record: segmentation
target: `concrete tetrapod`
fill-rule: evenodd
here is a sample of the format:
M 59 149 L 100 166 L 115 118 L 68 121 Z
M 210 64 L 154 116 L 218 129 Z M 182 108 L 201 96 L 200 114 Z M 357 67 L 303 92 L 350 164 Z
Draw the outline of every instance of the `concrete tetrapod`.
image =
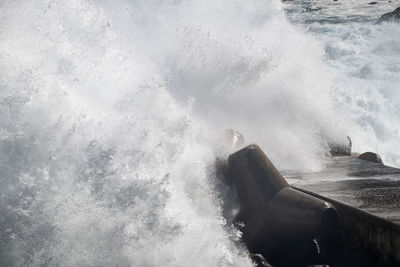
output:
M 240 202 L 240 210 L 236 218 L 238 225 L 243 233 L 243 240 L 250 252 L 255 255 L 262 255 L 272 266 L 306 266 L 318 264 L 329 264 L 329 266 L 400 266 L 400 226 L 381 218 L 339 202 L 302 189 L 295 188 L 290 186 L 259 147 L 255 145 L 250 145 L 230 155 L 228 161 L 230 170 L 229 174 Z
M 229 156 L 228 160 L 234 185 L 240 202 L 240 211 L 236 220 L 242 224 L 243 239 L 251 253 L 260 253 L 274 266 L 297 266 L 322 263 L 340 242 L 341 235 L 336 208 L 328 202 L 291 188 L 260 148 L 256 145 L 250 145 Z

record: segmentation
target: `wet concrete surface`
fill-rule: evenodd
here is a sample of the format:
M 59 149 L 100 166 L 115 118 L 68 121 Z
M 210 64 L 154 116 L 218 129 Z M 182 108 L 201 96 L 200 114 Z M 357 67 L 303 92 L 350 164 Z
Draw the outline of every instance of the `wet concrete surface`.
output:
M 282 174 L 290 184 L 299 188 L 304 189 L 341 202 L 351 206 L 373 214 L 395 223 L 400 224 L 400 169 L 395 168 L 376 163 L 370 162 L 353 157 L 336 157 L 327 161 L 323 170 L 318 172 L 298 173 L 293 173 L 287 172 Z

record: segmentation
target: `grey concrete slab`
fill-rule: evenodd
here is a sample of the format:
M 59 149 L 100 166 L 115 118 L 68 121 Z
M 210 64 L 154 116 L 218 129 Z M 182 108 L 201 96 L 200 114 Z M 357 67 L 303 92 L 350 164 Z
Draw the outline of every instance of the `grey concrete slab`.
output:
M 282 173 L 291 185 L 301 188 L 352 206 L 386 219 L 393 222 L 400 224 L 400 169 L 395 168 L 363 160 L 353 157 L 336 157 L 326 161 L 324 168 L 320 171 L 299 173 L 290 172 Z

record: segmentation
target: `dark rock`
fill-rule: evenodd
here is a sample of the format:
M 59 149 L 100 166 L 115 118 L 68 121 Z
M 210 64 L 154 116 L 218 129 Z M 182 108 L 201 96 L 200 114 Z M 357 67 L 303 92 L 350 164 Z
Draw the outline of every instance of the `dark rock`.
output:
M 381 24 L 383 22 L 400 22 L 400 7 L 399 7 L 392 12 L 387 13 L 381 16 L 377 22 L 375 23 L 377 24 Z
M 351 156 L 352 142 L 350 138 L 350 137 L 347 136 L 347 143 L 334 143 L 332 142 L 328 143 L 329 148 L 329 152 L 332 157 L 339 156 Z
M 371 152 L 364 152 L 366 153 L 362 153 L 358 158 L 364 160 L 381 164 L 383 164 L 383 162 L 381 158 L 378 154 Z
M 369 5 L 375 5 L 379 3 L 376 2 L 370 2 Z

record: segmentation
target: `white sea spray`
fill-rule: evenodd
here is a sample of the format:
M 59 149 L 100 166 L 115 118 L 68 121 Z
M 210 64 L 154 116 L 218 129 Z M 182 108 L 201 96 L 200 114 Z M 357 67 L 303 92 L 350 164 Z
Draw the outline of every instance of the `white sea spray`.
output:
M 353 138 L 353 151 L 361 152 L 370 151 L 380 153 L 385 164 L 400 167 L 400 145 L 398 141 L 400 137 L 399 103 L 400 55 L 400 30 L 397 23 L 385 23 L 378 25 L 374 24 L 382 14 L 392 11 L 400 5 L 400 1 L 379 1 L 374 5 L 368 4 L 372 1 L 356 0 L 338 2 L 328 1 L 305 1 L 300 5 L 288 5 L 287 8 L 295 10 L 289 18 L 299 23 L 319 40 L 325 51 L 325 62 L 331 68 L 330 72 L 333 78 L 331 88 L 331 95 L 337 109 L 342 111 L 351 122 L 347 127 L 349 135 Z M 308 6 L 309 12 L 301 12 L 301 7 Z
M 324 139 L 346 137 L 349 120 L 335 109 L 331 94 L 333 76 L 324 62 L 324 46 L 302 28 L 290 24 L 286 19 L 279 1 L 72 1 L 3 1 L 0 5 L 0 125 L 0 190 L 1 194 L 0 257 L 3 265 L 14 266 L 251 266 L 248 254 L 235 241 L 240 234 L 229 225 L 222 215 L 218 194 L 215 190 L 213 164 L 220 136 L 225 128 L 234 128 L 243 133 L 247 141 L 258 143 L 280 169 L 314 169 L 320 167 L 319 160 L 325 154 Z

